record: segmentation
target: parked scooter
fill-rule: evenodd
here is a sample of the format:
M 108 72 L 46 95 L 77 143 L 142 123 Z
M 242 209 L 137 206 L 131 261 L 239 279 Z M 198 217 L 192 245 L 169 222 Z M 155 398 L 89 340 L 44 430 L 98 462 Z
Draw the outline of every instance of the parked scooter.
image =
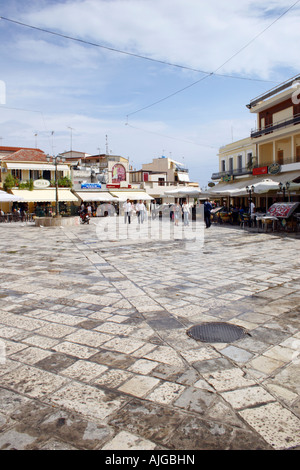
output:
M 84 224 L 89 224 L 90 218 L 88 214 L 83 211 L 80 213 L 81 223 Z

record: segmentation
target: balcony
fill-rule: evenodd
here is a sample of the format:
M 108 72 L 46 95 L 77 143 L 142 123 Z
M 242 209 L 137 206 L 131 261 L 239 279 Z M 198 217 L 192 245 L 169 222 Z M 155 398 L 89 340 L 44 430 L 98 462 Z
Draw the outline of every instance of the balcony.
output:
M 256 138 L 273 132 L 280 129 L 295 125 L 300 123 L 300 114 L 298 114 L 290 118 L 286 119 L 275 123 L 265 127 L 265 128 L 257 130 L 257 129 L 251 131 L 251 138 Z
M 291 171 L 300 169 L 300 155 L 292 157 L 284 157 L 282 160 L 278 158 L 276 162 L 272 161 L 264 161 L 255 164 L 249 168 L 234 169 L 226 171 L 219 172 L 217 173 L 213 173 L 211 179 L 214 180 L 218 180 L 224 177 L 239 176 L 253 174 L 253 169 L 263 167 L 268 167 L 274 163 L 278 163 L 281 167 L 281 171 Z
M 213 180 L 217 180 L 223 178 L 221 177 L 240 176 L 251 174 L 252 174 L 252 168 L 250 169 L 246 167 L 247 168 L 243 168 L 233 169 L 216 173 L 213 173 L 211 179 Z

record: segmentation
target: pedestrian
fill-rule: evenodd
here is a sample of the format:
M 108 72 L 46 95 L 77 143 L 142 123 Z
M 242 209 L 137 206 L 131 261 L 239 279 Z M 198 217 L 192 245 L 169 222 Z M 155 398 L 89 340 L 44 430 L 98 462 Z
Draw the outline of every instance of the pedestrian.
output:
M 182 209 L 184 217 L 184 225 L 187 226 L 189 225 L 189 218 L 190 210 L 188 205 L 186 201 L 183 203 L 183 207 Z
M 178 201 L 174 207 L 174 214 L 175 226 L 178 226 L 179 220 L 182 215 L 182 210 L 180 205 Z
M 151 215 L 153 220 L 156 219 L 157 213 L 157 209 L 156 202 L 155 198 L 151 203 L 150 209 L 151 211 Z
M 211 225 L 211 214 L 212 206 L 208 198 L 204 203 L 204 218 L 206 226 L 206 228 L 209 228 Z
M 129 199 L 127 199 L 127 201 L 123 203 L 124 215 L 124 222 L 126 223 L 128 219 L 128 224 L 132 223 L 131 222 L 132 205 Z
M 148 219 L 148 212 L 147 203 L 148 202 L 144 201 L 145 210 L 144 211 L 144 221 L 147 221 Z
M 145 206 L 141 199 L 136 205 L 135 208 L 138 219 L 138 223 L 141 224 L 139 223 L 143 224 L 145 215 Z

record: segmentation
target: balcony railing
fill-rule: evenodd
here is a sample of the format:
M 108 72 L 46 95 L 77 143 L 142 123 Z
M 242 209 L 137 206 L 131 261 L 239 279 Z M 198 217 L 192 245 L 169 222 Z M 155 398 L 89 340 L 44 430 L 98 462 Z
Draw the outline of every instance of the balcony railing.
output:
M 285 157 L 280 161 L 279 162 L 278 158 L 276 162 L 272 161 L 265 161 L 258 163 L 257 163 L 249 168 L 234 169 L 226 171 L 219 172 L 217 173 L 213 173 L 211 179 L 214 180 L 220 179 L 223 177 L 240 176 L 250 174 L 252 174 L 254 168 L 267 167 L 274 163 L 277 163 L 281 165 L 286 165 L 291 164 L 300 163 L 300 156 L 296 156 L 294 157 Z
M 281 121 L 279 121 L 273 124 L 269 125 L 262 129 L 256 129 L 251 131 L 251 136 L 252 138 L 256 138 L 270 133 L 283 128 L 293 125 L 299 124 L 300 122 L 300 114 L 297 114 L 291 118 L 285 119 Z
M 233 169 L 216 173 L 213 173 L 211 179 L 219 179 L 223 177 L 236 176 L 240 176 L 250 174 L 252 174 L 252 169 L 250 169 L 246 167 L 247 168 L 243 168 Z

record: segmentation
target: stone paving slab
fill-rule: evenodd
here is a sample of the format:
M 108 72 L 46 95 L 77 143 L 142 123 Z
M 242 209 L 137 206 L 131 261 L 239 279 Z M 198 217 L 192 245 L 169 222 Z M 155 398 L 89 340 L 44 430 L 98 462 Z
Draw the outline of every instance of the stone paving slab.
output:
M 143 230 L 133 237 L 123 236 L 112 241 L 105 238 L 105 219 L 93 219 L 88 226 L 42 228 L 27 224 L 4 224 L 0 229 L 0 449 L 89 450 L 215 450 L 300 449 L 300 293 L 299 237 L 252 232 L 225 226 L 211 226 L 203 240 L 193 238 L 193 227 L 186 227 L 185 236 L 166 237 L 168 227 L 164 225 L 161 238 L 147 238 L 147 231 Z M 196 323 L 222 321 L 246 328 L 248 335 L 233 343 L 201 343 L 188 336 L 186 331 Z

